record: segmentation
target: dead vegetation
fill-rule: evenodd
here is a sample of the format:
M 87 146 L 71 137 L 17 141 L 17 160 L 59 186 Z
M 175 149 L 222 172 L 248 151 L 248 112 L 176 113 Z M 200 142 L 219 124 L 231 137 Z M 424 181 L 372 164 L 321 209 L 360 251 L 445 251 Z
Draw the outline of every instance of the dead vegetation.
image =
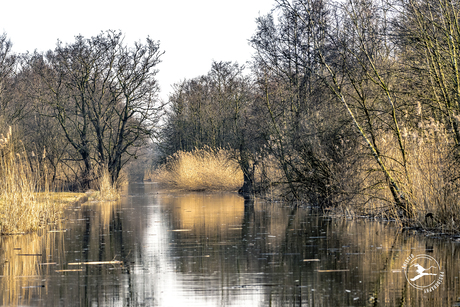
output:
M 242 185 L 243 175 L 238 164 L 233 158 L 233 153 L 224 149 L 216 149 L 207 148 L 203 149 L 196 149 L 190 152 L 179 151 L 167 159 L 166 163 L 148 174 L 145 178 L 168 184 L 180 189 L 197 191 L 202 190 L 212 190 L 235 191 L 239 189 Z
M 46 169 L 41 169 L 39 162 L 32 166 L 32 162 L 24 150 L 18 150 L 20 143 L 13 136 L 13 131 L 10 127 L 6 135 L 1 135 L 0 144 L 0 234 L 19 234 L 32 232 L 48 225 L 59 221 L 66 206 L 74 205 L 88 200 L 88 196 L 84 193 L 57 192 L 51 191 L 46 176 Z M 110 175 L 107 169 L 102 169 L 94 199 L 102 201 L 113 201 L 119 199 L 119 194 L 116 187 L 112 183 Z

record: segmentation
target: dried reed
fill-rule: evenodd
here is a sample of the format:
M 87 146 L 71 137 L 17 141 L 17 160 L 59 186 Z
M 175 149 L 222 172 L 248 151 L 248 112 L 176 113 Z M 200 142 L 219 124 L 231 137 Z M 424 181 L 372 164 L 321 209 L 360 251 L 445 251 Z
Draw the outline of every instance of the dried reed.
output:
M 238 164 L 232 157 L 234 156 L 233 152 L 223 149 L 218 149 L 214 150 L 208 147 L 203 149 L 196 149 L 191 152 L 180 151 L 169 157 L 166 163 L 149 175 L 150 178 L 156 181 L 169 184 L 181 189 L 192 190 L 211 190 L 234 191 L 239 189 L 243 183 L 243 174 Z
M 94 199 L 100 201 L 114 201 L 119 200 L 120 196 L 115 184 L 112 181 L 110 173 L 107 166 L 103 166 L 100 170 L 99 174 L 100 173 L 97 186 L 98 190 L 93 196 Z
M 44 179 L 39 176 L 40 170 L 38 164 L 35 168 L 35 173 L 31 168 L 31 162 L 24 150 L 22 152 L 18 152 L 14 142 L 12 129 L 10 127 L 6 137 L 1 134 L 0 143 L 0 234 L 26 233 L 34 231 L 50 222 L 54 222 L 59 218 L 63 208 L 62 203 L 56 195 L 51 196 L 48 185 Z M 37 191 L 41 189 L 39 185 L 45 181 L 43 188 L 45 192 L 37 193 Z
M 36 181 L 31 171 L 25 154 L 17 153 L 13 141 L 12 131 L 11 126 L 6 136 L 1 135 L 0 148 L 0 213 L 1 233 L 27 232 L 37 229 L 40 224 L 40 219 L 45 212 L 35 199 L 34 194 L 36 187 Z
M 379 146 L 385 163 L 400 187 L 407 205 L 415 215 L 407 222 L 413 225 L 428 228 L 435 228 L 447 231 L 459 231 L 460 217 L 458 213 L 460 208 L 460 182 L 455 157 L 455 146 L 449 133 L 444 129 L 442 124 L 437 124 L 432 120 L 411 131 L 404 129 L 404 148 L 407 158 L 405 165 L 400 150 L 396 145 L 395 135 L 389 133 L 380 136 Z M 363 209 L 368 213 L 374 215 L 382 215 L 390 217 L 397 217 L 398 213 L 392 205 L 392 197 L 389 190 L 385 187 L 386 183 L 382 175 L 368 165 L 366 172 L 362 172 L 363 176 L 363 185 L 373 188 L 366 189 L 367 196 L 366 205 Z M 426 219 L 427 214 L 435 218 Z

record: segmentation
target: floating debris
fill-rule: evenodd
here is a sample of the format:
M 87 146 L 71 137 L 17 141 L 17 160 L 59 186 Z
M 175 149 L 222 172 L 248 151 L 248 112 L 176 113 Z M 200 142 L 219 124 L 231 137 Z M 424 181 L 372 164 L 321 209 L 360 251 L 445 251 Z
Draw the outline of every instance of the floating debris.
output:
M 346 272 L 350 270 L 348 269 L 338 269 L 336 270 L 317 270 L 317 272 L 322 272 L 320 273 L 325 272 Z
M 189 258 L 208 258 L 211 256 L 209 255 L 205 255 L 201 256 L 178 256 L 172 258 L 174 259 Z
M 17 256 L 42 256 L 42 254 L 17 254 Z
M 123 262 L 121 261 L 92 261 L 90 262 L 82 262 L 68 263 L 68 265 L 94 265 L 111 264 L 123 264 Z
M 318 262 L 321 260 L 319 259 L 305 259 L 302 261 L 307 262 Z
M 81 272 L 84 270 L 82 269 L 65 269 L 61 270 L 56 270 L 54 271 L 60 273 L 65 272 Z

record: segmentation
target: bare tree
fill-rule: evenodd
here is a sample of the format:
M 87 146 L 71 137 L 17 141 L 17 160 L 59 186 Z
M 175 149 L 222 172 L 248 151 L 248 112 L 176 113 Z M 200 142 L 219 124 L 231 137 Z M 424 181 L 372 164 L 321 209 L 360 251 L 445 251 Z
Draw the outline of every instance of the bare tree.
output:
M 155 78 L 157 71 L 156 67 L 162 54 L 159 50 L 159 44 L 148 38 L 146 44 L 135 43 L 133 47 L 123 45 L 122 34 L 108 31 L 90 39 L 78 36 L 73 44 L 64 45 L 59 42 L 55 50 L 47 52 L 37 69 L 48 90 L 47 95 L 42 95 L 48 106 L 53 108 L 54 115 L 67 140 L 83 163 L 83 185 L 87 186 L 93 172 L 93 161 L 100 166 L 106 165 L 111 173 L 112 181 L 116 181 L 123 166 L 130 158 L 136 155 L 136 150 L 154 133 L 162 108 L 157 96 L 158 88 Z
M 0 117 L 9 125 L 13 124 L 15 120 L 21 117 L 24 105 L 14 102 L 15 98 L 15 93 L 14 89 L 15 85 L 15 78 L 20 60 L 18 55 L 14 54 L 12 51 L 12 43 L 7 37 L 6 33 L 3 33 L 0 37 Z
M 324 44 L 329 25 L 329 13 L 324 0 L 306 2 L 305 7 L 296 2 L 291 6 L 284 6 L 279 2 L 276 11 L 257 19 L 258 28 L 250 41 L 255 50 L 253 70 L 257 81 L 260 100 L 264 110 L 264 121 L 267 126 L 266 139 L 270 154 L 276 157 L 284 174 L 285 182 L 280 183 L 288 186 L 287 197 L 297 199 L 308 199 L 311 203 L 328 205 L 333 188 L 331 171 L 328 160 L 337 158 L 336 141 L 340 138 L 337 127 L 345 123 L 326 103 L 331 99 L 329 92 L 325 90 L 321 77 L 316 73 L 319 68 L 318 57 L 320 52 L 326 53 Z M 325 128 L 326 117 L 330 117 L 330 127 Z M 330 146 L 323 146 L 329 142 Z
M 395 7 L 401 16 L 397 20 L 397 26 L 399 43 L 404 51 L 401 59 L 411 72 L 414 79 L 428 81 L 417 85 L 417 96 L 423 104 L 423 113 L 434 116 L 438 120 L 446 123 L 454 133 L 452 135 L 456 144 L 460 144 L 459 116 L 460 112 L 460 71 L 459 67 L 460 55 L 459 47 L 460 39 L 460 28 L 458 12 L 460 5 L 457 1 L 442 0 L 438 1 L 408 0 L 401 0 L 396 3 Z

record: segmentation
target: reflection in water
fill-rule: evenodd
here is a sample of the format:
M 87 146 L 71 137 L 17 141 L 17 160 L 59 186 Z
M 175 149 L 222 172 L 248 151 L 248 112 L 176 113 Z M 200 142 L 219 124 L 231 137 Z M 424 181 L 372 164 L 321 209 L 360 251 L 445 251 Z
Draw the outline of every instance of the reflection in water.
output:
M 40 296 L 42 292 L 44 284 L 40 278 L 40 270 L 39 263 L 42 259 L 46 259 L 46 251 L 50 249 L 51 240 L 44 240 L 36 234 L 28 236 L 6 236 L 0 237 L 0 244 L 1 248 L 0 257 L 0 265 L 2 300 L 2 306 L 17 305 L 21 297 L 23 300 L 30 301 L 34 297 Z
M 305 210 L 285 207 L 278 203 L 267 203 L 256 200 L 252 204 L 235 194 L 180 193 L 156 189 L 155 184 L 131 186 L 120 203 L 90 203 L 68 210 L 68 219 L 51 231 L 24 236 L 0 237 L 0 291 L 2 305 L 46 306 L 333 306 L 459 306 L 459 275 L 457 243 L 413 234 L 401 233 L 384 224 L 365 220 L 346 220 L 323 218 Z M 407 281 L 401 267 L 411 254 L 427 254 L 436 259 L 445 275 L 438 288 L 428 293 L 414 288 Z

